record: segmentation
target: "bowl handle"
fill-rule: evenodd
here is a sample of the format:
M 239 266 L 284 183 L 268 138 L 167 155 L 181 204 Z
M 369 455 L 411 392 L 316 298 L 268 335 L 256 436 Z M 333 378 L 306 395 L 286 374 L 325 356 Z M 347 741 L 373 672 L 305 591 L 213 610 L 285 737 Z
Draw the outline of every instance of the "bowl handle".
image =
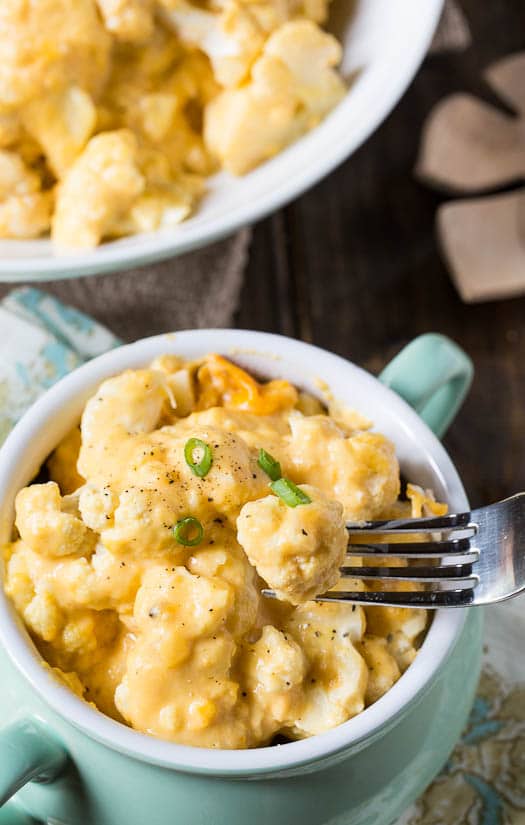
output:
M 32 781 L 44 783 L 51 782 L 61 774 L 67 762 L 67 754 L 60 744 L 55 741 L 42 724 L 32 719 L 20 719 L 0 730 L 0 808 L 25 784 Z
M 397 393 L 414 409 L 437 436 L 442 437 L 463 403 L 471 384 L 474 371 L 472 362 L 468 355 L 450 339 L 440 334 L 428 333 L 418 337 L 406 346 L 385 368 L 379 376 L 379 380 Z

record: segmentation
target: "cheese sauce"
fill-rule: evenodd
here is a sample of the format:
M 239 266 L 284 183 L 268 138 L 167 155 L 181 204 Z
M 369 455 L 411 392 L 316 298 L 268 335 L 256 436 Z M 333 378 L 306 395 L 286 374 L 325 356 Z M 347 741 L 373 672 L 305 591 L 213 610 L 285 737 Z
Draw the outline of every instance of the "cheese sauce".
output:
M 297 739 L 326 731 L 355 715 L 386 692 L 414 658 L 428 621 L 426 611 L 316 603 L 311 599 L 336 585 L 347 548 L 346 521 L 447 511 L 426 491 L 408 485 L 408 500 L 400 501 L 399 469 L 393 445 L 359 418 L 336 406 L 328 409 L 284 380 L 261 383 L 218 354 L 189 364 L 173 356 L 161 356 L 147 369 L 127 371 L 105 381 L 87 403 L 79 426 L 59 445 L 47 463 L 51 481 L 21 489 L 16 501 L 16 532 L 6 549 L 6 589 L 46 661 L 72 690 L 110 716 L 144 732 L 184 744 L 215 748 L 245 748 L 268 744 L 277 733 Z M 260 594 L 266 585 L 275 590 L 279 599 L 269 600 Z M 351 590 L 369 586 L 357 580 Z

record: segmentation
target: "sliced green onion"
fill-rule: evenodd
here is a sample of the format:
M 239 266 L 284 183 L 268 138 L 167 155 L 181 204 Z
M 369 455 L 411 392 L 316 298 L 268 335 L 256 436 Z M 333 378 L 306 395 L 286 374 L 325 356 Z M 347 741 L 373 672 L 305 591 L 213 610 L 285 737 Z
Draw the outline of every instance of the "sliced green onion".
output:
M 311 503 L 311 500 L 309 496 L 290 480 L 285 478 L 281 478 L 270 484 L 272 491 L 284 501 L 289 507 L 294 507 Z
M 275 459 L 267 452 L 262 447 L 259 451 L 258 460 L 258 465 L 270 478 L 274 482 L 280 479 L 282 474 L 280 462 Z
M 213 460 L 211 448 L 203 441 L 197 438 L 191 438 L 186 443 L 184 449 L 184 454 L 186 462 L 196 476 L 201 478 L 206 476 L 212 465 Z M 199 460 L 195 460 L 194 452 L 198 449 L 202 454 Z
M 197 546 L 202 541 L 204 534 L 204 530 L 202 525 L 199 520 L 194 517 L 190 516 L 179 520 L 172 530 L 175 538 L 179 544 L 189 547 Z

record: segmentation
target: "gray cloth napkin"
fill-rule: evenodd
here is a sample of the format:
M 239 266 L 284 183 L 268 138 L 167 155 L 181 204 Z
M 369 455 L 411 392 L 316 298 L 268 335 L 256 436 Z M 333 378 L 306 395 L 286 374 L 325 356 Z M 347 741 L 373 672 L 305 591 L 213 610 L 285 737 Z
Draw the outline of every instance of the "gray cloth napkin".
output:
M 127 341 L 178 329 L 216 327 L 226 327 L 231 324 L 238 302 L 250 239 L 250 229 L 245 229 L 228 238 L 192 253 L 137 269 L 116 273 L 48 283 L 44 285 L 45 291 L 59 298 L 63 303 L 76 307 L 105 325 L 121 338 Z M 0 285 L 0 301 L 11 289 L 10 284 Z

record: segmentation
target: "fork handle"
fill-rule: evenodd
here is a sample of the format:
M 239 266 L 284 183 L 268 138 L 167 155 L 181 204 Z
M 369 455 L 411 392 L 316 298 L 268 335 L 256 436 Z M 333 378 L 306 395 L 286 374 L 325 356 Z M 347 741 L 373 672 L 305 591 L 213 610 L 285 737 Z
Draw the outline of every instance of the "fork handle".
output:
M 416 411 L 434 433 L 441 438 L 445 433 L 461 406 L 469 390 L 473 376 L 473 363 L 465 352 L 448 337 L 435 333 L 428 333 L 418 337 L 405 347 L 387 366 L 379 376 L 379 380 L 398 394 Z

